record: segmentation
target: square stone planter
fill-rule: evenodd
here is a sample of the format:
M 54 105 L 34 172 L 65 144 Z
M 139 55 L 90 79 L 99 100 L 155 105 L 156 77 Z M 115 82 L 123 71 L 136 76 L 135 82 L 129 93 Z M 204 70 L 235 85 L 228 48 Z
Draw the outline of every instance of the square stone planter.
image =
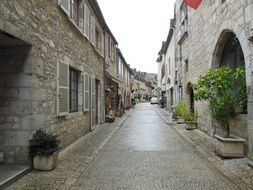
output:
M 56 167 L 58 158 L 58 152 L 53 153 L 55 154 L 49 155 L 37 155 L 33 157 L 33 168 L 37 170 L 48 171 L 54 169 Z
M 240 158 L 244 157 L 244 143 L 246 140 L 242 138 L 238 137 L 235 137 L 225 138 L 218 135 L 215 135 L 216 140 L 217 138 L 216 150 L 216 154 L 222 157 L 227 158 Z
M 177 124 L 184 124 L 185 122 L 183 118 L 177 118 Z
M 185 125 L 185 129 L 188 130 L 192 130 L 197 128 L 197 123 L 195 122 L 187 122 L 186 120 Z

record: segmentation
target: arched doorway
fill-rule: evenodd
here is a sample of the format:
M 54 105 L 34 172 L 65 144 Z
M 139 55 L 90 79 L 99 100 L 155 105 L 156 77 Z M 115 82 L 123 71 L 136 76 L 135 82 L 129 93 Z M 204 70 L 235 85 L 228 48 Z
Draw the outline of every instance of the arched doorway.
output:
M 225 44 L 221 55 L 220 66 L 224 66 L 228 67 L 232 69 L 236 69 L 237 67 L 241 67 L 245 68 L 245 62 L 243 53 L 242 48 L 238 39 L 236 35 L 232 32 L 228 33 L 227 34 L 227 39 L 225 42 Z
M 191 112 L 194 113 L 194 91 L 191 83 L 189 82 L 187 85 L 186 90 L 187 98 L 189 106 Z
M 226 66 L 232 68 L 230 69 L 234 69 L 240 66 L 245 68 L 245 63 L 244 54 L 239 40 L 235 33 L 229 30 L 223 30 L 223 32 L 221 33 L 217 43 L 213 54 L 213 58 L 211 68 L 216 68 L 222 66 Z
M 212 68 L 215 68 L 223 66 L 228 67 L 234 70 L 239 67 L 245 68 L 245 63 L 244 54 L 239 40 L 235 33 L 229 30 L 224 30 L 221 34 L 215 49 L 213 61 Z M 245 105 L 243 112 L 246 113 L 247 111 L 247 105 Z M 246 80 L 245 83 L 246 85 Z

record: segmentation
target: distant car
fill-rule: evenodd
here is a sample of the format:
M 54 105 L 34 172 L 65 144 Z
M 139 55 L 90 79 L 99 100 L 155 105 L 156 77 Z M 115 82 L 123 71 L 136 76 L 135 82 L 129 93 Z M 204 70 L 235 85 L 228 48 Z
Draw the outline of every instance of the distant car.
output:
M 156 97 L 152 97 L 150 101 L 150 104 L 158 104 L 158 98 Z

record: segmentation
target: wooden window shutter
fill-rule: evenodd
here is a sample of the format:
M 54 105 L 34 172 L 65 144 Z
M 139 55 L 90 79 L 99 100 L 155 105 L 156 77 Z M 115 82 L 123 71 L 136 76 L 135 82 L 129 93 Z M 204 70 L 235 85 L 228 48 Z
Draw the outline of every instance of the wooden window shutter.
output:
M 95 78 L 93 75 L 91 78 L 91 126 L 93 126 L 97 123 L 95 122 L 96 114 L 96 91 L 95 86 L 96 86 L 95 82 L 96 84 Z
M 102 32 L 101 35 L 101 54 L 104 58 L 104 36 Z
M 57 116 L 63 116 L 68 114 L 69 110 L 69 65 L 59 60 L 57 62 Z
M 95 33 L 95 19 L 92 15 L 91 17 L 91 21 L 90 30 L 90 39 L 93 46 L 95 47 L 95 40 L 96 42 Z
M 90 81 L 89 74 L 85 73 L 83 73 L 83 110 L 85 111 L 89 111 L 90 105 L 89 106 L 90 100 L 89 102 L 90 92 Z
M 90 11 L 86 3 L 84 3 L 84 32 L 85 36 L 89 39 L 90 37 L 90 33 L 89 35 L 90 31 Z
M 70 7 L 70 1 L 72 0 L 58 0 L 58 4 L 67 15 L 70 16 L 70 9 L 71 5 Z
M 104 85 L 104 81 L 101 81 L 101 122 L 104 123 L 105 121 L 105 100 L 104 91 L 105 93 Z

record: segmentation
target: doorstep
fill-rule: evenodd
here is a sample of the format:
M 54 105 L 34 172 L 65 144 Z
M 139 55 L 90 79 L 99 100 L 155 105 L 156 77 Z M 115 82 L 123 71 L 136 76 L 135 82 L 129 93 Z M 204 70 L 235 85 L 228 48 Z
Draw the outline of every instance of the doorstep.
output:
M 30 171 L 30 166 L 26 165 L 7 165 L 1 164 L 0 167 L 0 189 L 2 189 L 6 186 L 10 184 L 14 181 L 15 181 Z

